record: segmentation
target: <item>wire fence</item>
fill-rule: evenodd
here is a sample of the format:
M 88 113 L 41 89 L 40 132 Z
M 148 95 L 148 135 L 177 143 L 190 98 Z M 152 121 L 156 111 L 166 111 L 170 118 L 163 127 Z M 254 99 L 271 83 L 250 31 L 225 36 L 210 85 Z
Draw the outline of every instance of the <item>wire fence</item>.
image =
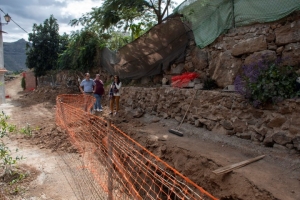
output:
M 95 101 L 92 96 L 84 95 L 58 95 L 56 101 L 56 121 L 57 125 L 66 130 L 70 137 L 71 141 L 76 147 L 82 156 L 84 163 L 82 167 L 89 170 L 93 178 L 98 184 L 102 190 L 99 194 L 99 199 L 150 199 L 156 200 L 159 199 L 198 199 L 217 199 L 206 191 L 163 161 L 131 138 L 111 123 L 109 119 L 105 120 L 88 112 L 92 107 Z

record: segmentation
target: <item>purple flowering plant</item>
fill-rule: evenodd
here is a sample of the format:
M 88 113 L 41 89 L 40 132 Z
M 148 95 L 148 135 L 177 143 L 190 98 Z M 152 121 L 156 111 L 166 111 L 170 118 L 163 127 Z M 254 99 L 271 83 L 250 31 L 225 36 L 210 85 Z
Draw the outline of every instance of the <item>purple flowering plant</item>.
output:
M 263 58 L 263 59 L 255 63 L 248 65 L 242 66 L 241 73 L 237 75 L 234 82 L 235 88 L 237 92 L 245 97 L 253 106 L 257 108 L 264 105 L 268 103 L 277 103 L 280 101 L 297 96 L 297 92 L 295 89 L 295 82 L 297 75 L 291 66 L 282 66 L 282 60 L 277 59 L 276 61 L 270 62 Z

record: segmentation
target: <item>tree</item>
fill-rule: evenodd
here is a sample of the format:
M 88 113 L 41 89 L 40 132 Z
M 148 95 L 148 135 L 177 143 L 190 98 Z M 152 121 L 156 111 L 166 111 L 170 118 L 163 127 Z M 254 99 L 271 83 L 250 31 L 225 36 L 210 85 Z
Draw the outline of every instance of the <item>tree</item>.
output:
M 149 2 L 149 9 L 152 9 L 154 12 L 156 16 L 158 24 L 162 23 L 163 19 L 167 14 L 168 16 L 168 9 L 173 7 L 176 4 L 170 0 L 150 0 L 146 2 Z
M 29 69 L 34 69 L 35 76 L 41 76 L 47 74 L 45 72 L 56 68 L 58 56 L 60 48 L 60 43 L 59 26 L 56 19 L 51 14 L 50 18 L 45 20 L 44 23 L 39 25 L 35 24 L 33 26 L 33 32 L 29 34 L 29 41 L 31 45 L 27 44 L 26 49 L 26 56 L 27 54 L 26 64 Z
M 127 19 L 124 15 L 124 10 L 127 14 L 126 10 L 133 10 L 137 12 L 136 15 L 131 15 L 134 13 L 129 13 L 126 15 L 128 19 L 132 20 L 136 17 L 145 16 L 146 14 L 149 18 L 149 12 L 155 15 L 156 20 L 158 24 L 162 23 L 163 19 L 168 15 L 168 11 L 170 7 L 171 8 L 176 4 L 170 0 L 106 0 L 103 4 L 103 6 L 104 14 L 108 16 L 114 16 L 114 21 L 112 20 L 109 21 L 114 22 L 120 19 Z
M 139 37 L 143 32 L 142 25 L 145 25 L 141 22 L 137 24 L 131 24 L 129 27 L 130 31 L 131 29 L 131 34 L 132 40 L 133 40 Z
M 58 69 L 70 69 L 82 71 L 86 72 L 90 70 L 97 65 L 97 54 L 100 49 L 104 47 L 104 43 L 97 34 L 88 30 L 81 30 L 83 31 L 78 31 L 71 34 L 68 45 L 68 48 L 62 52 L 59 56 L 58 63 Z
M 168 9 L 173 7 L 176 3 L 171 0 L 105 0 L 102 6 L 98 8 L 94 8 L 91 12 L 84 15 L 81 18 L 72 20 L 70 24 L 74 26 L 80 24 L 89 27 L 97 27 L 103 31 L 108 29 L 114 26 L 118 28 L 122 27 L 126 30 L 131 25 L 137 21 L 143 22 L 146 26 L 149 24 L 153 24 L 154 19 L 158 24 L 162 23 L 163 19 L 168 13 Z
M 123 46 L 127 44 L 131 41 L 130 38 L 130 36 L 127 36 L 120 32 L 112 32 L 107 38 L 106 42 L 106 46 L 111 50 L 115 51 L 122 47 Z
M 69 44 L 69 35 L 65 33 L 61 36 L 60 35 L 59 46 L 59 53 L 61 53 L 67 49 Z

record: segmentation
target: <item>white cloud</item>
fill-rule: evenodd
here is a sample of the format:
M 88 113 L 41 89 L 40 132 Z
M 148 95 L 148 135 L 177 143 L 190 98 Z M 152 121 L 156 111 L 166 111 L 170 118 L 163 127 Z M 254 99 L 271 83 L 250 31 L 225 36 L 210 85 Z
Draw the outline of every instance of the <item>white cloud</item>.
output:
M 66 3 L 66 7 L 63 7 L 61 10 L 61 15 L 64 17 L 69 17 L 78 18 L 82 16 L 84 14 L 91 11 L 93 7 L 99 7 L 102 5 L 102 1 L 98 1 L 87 0 L 83 1 L 67 1 Z

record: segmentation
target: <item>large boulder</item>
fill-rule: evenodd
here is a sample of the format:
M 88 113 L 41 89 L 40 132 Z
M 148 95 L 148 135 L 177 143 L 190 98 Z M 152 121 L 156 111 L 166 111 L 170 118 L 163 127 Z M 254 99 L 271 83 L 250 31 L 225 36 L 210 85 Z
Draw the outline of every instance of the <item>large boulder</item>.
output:
M 232 85 L 237 74 L 242 64 L 241 60 L 236 58 L 231 55 L 230 51 L 224 51 L 226 52 L 222 52 L 214 54 L 214 58 L 212 58 L 212 60 L 209 66 L 209 73 L 210 77 L 216 81 L 219 87 L 225 87 L 228 85 Z
M 270 128 L 281 127 L 286 121 L 287 120 L 285 116 L 283 115 L 277 114 L 273 114 L 273 118 L 268 122 L 270 123 L 267 123 L 267 126 Z
M 256 63 L 263 60 L 274 61 L 276 60 L 277 56 L 275 51 L 267 50 L 262 50 L 264 51 L 256 52 L 254 53 L 245 58 L 244 65 L 249 65 L 253 63 Z
M 274 141 L 279 144 L 281 145 L 285 145 L 292 142 L 292 138 L 291 138 L 288 136 L 287 135 L 285 132 L 277 132 L 279 133 L 275 133 L 272 137 L 273 141 Z
M 194 66 L 196 70 L 201 70 L 205 69 L 208 65 L 208 55 L 207 51 L 206 51 L 202 49 L 197 48 L 199 47 L 195 47 L 192 51 L 191 53 L 192 59 L 191 59 Z
M 232 55 L 235 56 L 239 56 L 243 54 L 253 53 L 254 52 L 261 51 L 267 49 L 267 44 L 265 36 L 261 35 L 262 36 L 246 39 L 247 40 L 242 40 L 233 46 L 232 51 Z
M 300 64 L 300 42 L 296 43 L 291 43 L 285 46 L 285 47 L 282 53 L 283 63 L 285 65 L 295 66 Z
M 291 43 L 300 42 L 300 36 L 299 38 L 300 32 L 300 19 L 297 19 L 299 20 L 286 25 L 275 29 L 276 40 L 276 44 L 279 45 L 283 45 Z

